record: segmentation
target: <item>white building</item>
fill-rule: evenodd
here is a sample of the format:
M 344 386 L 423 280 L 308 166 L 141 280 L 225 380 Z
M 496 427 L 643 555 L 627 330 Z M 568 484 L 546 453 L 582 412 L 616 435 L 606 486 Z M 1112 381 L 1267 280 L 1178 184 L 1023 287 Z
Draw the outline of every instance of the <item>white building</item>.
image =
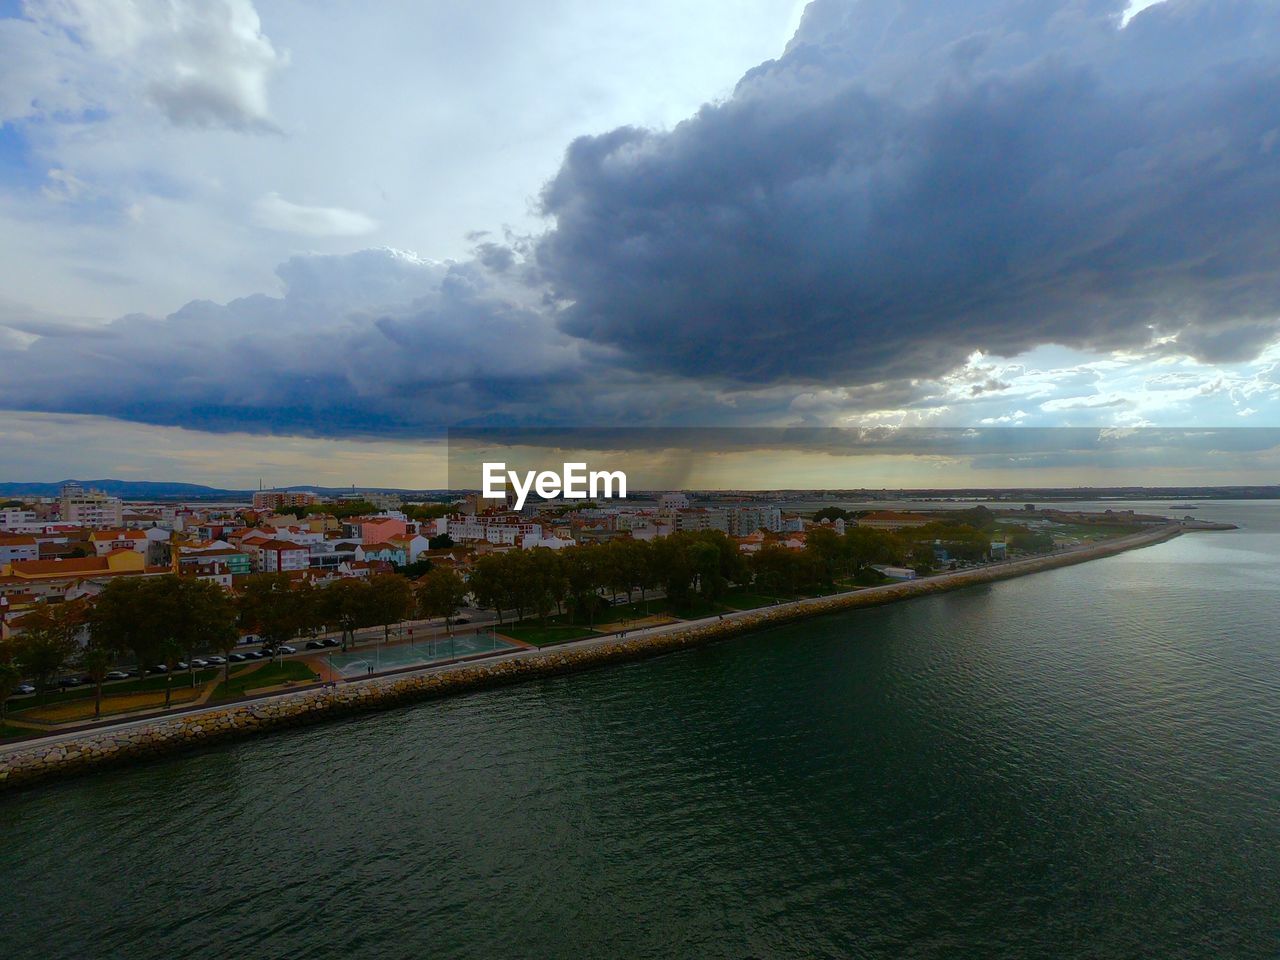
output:
M 733 509 L 729 517 L 729 532 L 735 536 L 747 536 L 761 530 L 772 533 L 782 532 L 782 520 L 780 508 L 773 506 L 765 506 L 743 505 Z
M 67 484 L 62 488 L 59 516 L 62 522 L 86 527 L 101 528 L 120 527 L 123 523 L 123 505 L 121 500 L 96 490 L 85 490 L 77 484 Z
M 690 508 L 690 501 L 687 495 L 682 492 L 671 492 L 662 495 L 659 502 L 659 510 L 685 510 Z
M 540 547 L 555 550 L 559 550 L 568 547 L 576 546 L 576 541 L 572 539 L 561 538 L 554 535 L 545 538 L 537 537 L 526 537 L 522 543 L 523 549 L 532 549 Z
M 542 539 L 542 528 L 540 524 L 522 521 L 518 522 L 504 521 L 498 518 L 466 516 L 459 518 L 450 518 L 447 524 L 447 534 L 455 543 L 472 542 L 485 542 L 497 545 L 517 546 L 526 538 Z
M 659 511 L 661 519 L 670 522 L 676 531 L 695 531 L 718 530 L 727 534 L 730 530 L 730 519 L 728 511 L 721 509 L 707 509 L 670 510 Z
M 917 578 L 916 572 L 909 568 L 885 565 L 873 565 L 873 569 L 877 570 L 889 579 L 900 580 L 913 580 Z
M 29 526 L 37 525 L 37 517 L 34 511 L 23 508 L 7 508 L 0 511 L 0 529 L 7 530 L 19 530 Z
M 308 569 L 310 565 L 310 547 L 282 540 L 274 539 L 246 548 L 253 558 L 256 571 L 266 573 L 274 573 Z

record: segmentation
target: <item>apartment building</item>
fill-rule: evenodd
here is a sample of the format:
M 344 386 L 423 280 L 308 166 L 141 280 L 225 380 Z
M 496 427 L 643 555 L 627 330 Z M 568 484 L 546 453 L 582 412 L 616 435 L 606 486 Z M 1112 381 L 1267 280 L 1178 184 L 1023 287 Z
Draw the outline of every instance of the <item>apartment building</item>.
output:
M 253 510 L 258 511 L 277 511 L 283 509 L 291 509 L 313 505 L 319 502 L 319 498 L 315 493 L 307 491 L 259 491 L 253 494 Z
M 123 525 L 123 505 L 121 500 L 96 490 L 86 490 L 77 484 L 67 484 L 62 488 L 59 504 L 59 516 L 62 522 L 90 528 L 117 528 Z

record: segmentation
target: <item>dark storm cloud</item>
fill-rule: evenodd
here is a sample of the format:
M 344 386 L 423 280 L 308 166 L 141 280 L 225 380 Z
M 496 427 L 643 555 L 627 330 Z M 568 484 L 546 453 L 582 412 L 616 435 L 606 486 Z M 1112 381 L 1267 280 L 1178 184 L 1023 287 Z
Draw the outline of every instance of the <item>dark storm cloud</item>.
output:
M 983 367 L 954 372 L 975 350 L 1012 355 L 1043 343 L 1195 354 L 1213 361 L 1248 358 L 1277 336 L 1280 297 L 1280 4 L 1255 0 L 1168 0 L 1119 28 L 1124 0 L 815 0 L 783 56 L 749 71 L 730 97 L 665 133 L 627 127 L 573 142 L 541 201 L 554 223 L 542 237 L 472 233 L 473 260 L 441 263 L 386 249 L 293 258 L 278 269 L 283 296 L 254 295 L 224 304 L 194 301 L 167 317 L 127 316 L 103 326 L 58 320 L 0 302 L 0 408 L 89 413 L 203 429 L 331 436 L 438 436 L 446 425 L 632 424 L 661 426 L 830 423 L 855 411 L 910 410 L 998 399 L 1011 382 Z M 1101 375 L 1084 369 L 1056 377 L 1044 396 L 1088 397 Z M 1096 409 L 1108 397 L 1058 409 Z
M 574 383 L 583 364 L 582 345 L 555 331 L 527 285 L 495 273 L 476 263 L 435 263 L 392 250 L 367 250 L 348 255 L 295 257 L 276 270 L 286 290 L 282 297 L 257 295 L 222 304 L 195 300 L 164 319 L 136 315 L 88 328 L 34 321 L 16 310 L 0 310 L 0 327 L 39 336 L 32 344 L 6 348 L 0 340 L 0 407 L 55 412 L 89 412 L 144 422 L 212 430 L 340 436 L 438 434 L 443 425 L 474 415 L 477 410 L 512 416 Z
M 1280 5 L 1246 0 L 1167 0 L 1119 28 L 1124 0 L 971 0 L 941 4 L 920 0 L 816 0 L 784 56 L 750 72 L 726 102 L 708 106 L 669 133 L 624 128 L 574 142 L 542 202 L 557 224 L 538 245 L 538 262 L 563 305 L 560 327 L 572 335 L 619 348 L 630 366 L 752 383 L 819 381 L 846 384 L 942 374 L 977 349 L 1009 355 L 1049 342 L 1088 348 L 1141 347 L 1161 333 L 1207 359 L 1247 357 L 1276 335 L 1280 284 Z

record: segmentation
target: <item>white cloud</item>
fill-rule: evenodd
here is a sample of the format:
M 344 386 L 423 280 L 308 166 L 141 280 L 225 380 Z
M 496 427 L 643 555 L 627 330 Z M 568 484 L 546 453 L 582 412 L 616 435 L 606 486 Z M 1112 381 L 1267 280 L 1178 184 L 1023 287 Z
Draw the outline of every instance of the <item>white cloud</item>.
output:
M 357 236 L 371 232 L 379 226 L 375 220 L 357 211 L 336 207 L 311 206 L 294 203 L 284 199 L 278 193 L 270 192 L 254 203 L 253 214 L 255 224 L 269 229 L 314 237 Z
M 42 189 L 42 194 L 49 199 L 59 201 L 69 201 L 77 199 L 87 188 L 87 184 L 66 170 L 54 168 L 48 171 L 46 184 Z
M 174 125 L 266 130 L 276 128 L 269 111 L 268 84 L 273 74 L 288 61 L 262 32 L 259 18 L 251 0 L 28 0 L 24 5 L 25 20 L 9 19 L 0 23 L 0 106 L 0 120 L 55 116 L 94 108 L 108 113 L 127 112 L 140 102 L 152 105 Z

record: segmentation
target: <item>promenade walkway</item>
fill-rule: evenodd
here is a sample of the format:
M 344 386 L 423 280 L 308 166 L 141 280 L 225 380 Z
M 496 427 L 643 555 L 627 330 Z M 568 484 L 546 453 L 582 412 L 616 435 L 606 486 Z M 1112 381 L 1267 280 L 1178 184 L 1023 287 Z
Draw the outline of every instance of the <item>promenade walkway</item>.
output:
M 495 664 L 518 659 L 542 657 L 614 643 L 621 637 L 633 640 L 687 630 L 715 622 L 757 617 L 764 612 L 783 610 L 803 617 L 805 608 L 829 609 L 831 601 L 854 596 L 867 599 L 868 604 L 885 603 L 946 589 L 989 582 L 1052 569 L 1164 541 L 1182 532 L 1178 526 L 1169 525 L 1114 539 L 1061 550 L 1049 554 L 942 573 L 935 576 L 858 589 L 837 594 L 778 603 L 771 607 L 723 613 L 704 618 L 614 632 L 567 642 L 544 648 L 524 647 L 491 653 L 479 653 L 431 664 L 408 666 L 354 679 L 326 676 L 323 680 L 347 687 L 375 683 L 392 676 L 440 674 L 480 661 Z M 298 684 L 285 691 L 262 693 L 213 706 L 199 704 L 131 718 L 122 722 L 120 718 L 61 729 L 45 737 L 21 739 L 0 745 L 0 754 L 51 746 L 87 733 L 112 732 L 148 725 L 176 717 L 221 711 L 237 704 L 265 702 L 316 690 L 322 683 Z

